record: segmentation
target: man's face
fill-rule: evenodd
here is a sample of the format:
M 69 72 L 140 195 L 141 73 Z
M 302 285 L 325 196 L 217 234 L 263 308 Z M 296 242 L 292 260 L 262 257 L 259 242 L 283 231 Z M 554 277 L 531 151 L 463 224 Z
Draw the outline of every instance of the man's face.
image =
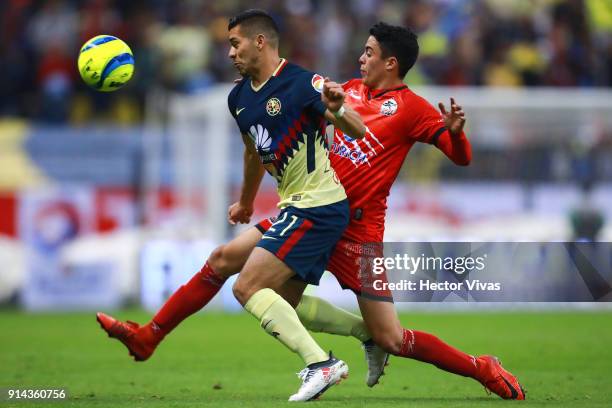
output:
M 250 73 L 258 60 L 258 50 L 254 39 L 244 35 L 240 29 L 240 24 L 229 31 L 228 36 L 230 47 L 228 54 L 229 57 L 232 61 L 234 66 L 242 77 Z
M 382 51 L 378 42 L 374 36 L 370 36 L 367 40 L 362 54 L 359 59 L 361 76 L 362 76 L 363 83 L 369 87 L 376 87 L 388 73 L 385 69 L 386 60 L 382 56 Z

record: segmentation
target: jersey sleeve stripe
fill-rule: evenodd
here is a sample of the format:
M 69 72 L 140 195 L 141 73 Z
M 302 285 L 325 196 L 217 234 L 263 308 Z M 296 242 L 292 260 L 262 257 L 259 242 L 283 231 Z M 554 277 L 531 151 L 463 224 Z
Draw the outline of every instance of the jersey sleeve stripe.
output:
M 447 129 L 446 127 L 442 127 L 436 131 L 432 137 L 430 142 L 429 143 L 435 146 L 437 146 L 437 145 L 439 138 Z

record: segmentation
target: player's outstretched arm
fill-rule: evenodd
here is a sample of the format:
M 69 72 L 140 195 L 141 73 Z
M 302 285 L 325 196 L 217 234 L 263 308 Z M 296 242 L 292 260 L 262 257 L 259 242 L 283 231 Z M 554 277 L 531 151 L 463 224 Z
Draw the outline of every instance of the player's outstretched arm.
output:
M 468 165 L 471 161 L 471 146 L 463 130 L 466 120 L 465 113 L 460 105 L 456 103 L 454 98 L 450 97 L 450 111 L 447 111 L 443 103 L 439 102 L 438 106 L 443 117 L 447 131 L 440 136 L 436 144 L 439 149 L 456 164 L 464 166 Z
M 228 210 L 228 222 L 233 225 L 239 223 L 245 224 L 249 223 L 254 210 L 253 205 L 255 198 L 265 171 L 253 144 L 249 138 L 243 134 L 242 137 L 245 145 L 243 183 L 241 189 L 240 197 L 239 201 L 231 205 Z
M 447 111 L 444 104 L 441 102 L 438 103 L 438 106 L 443 117 L 446 127 L 452 136 L 456 137 L 460 136 L 463 131 L 464 126 L 466 121 L 465 114 L 461 106 L 456 103 L 454 98 L 452 96 L 450 99 L 451 104 L 450 106 L 451 110 Z
M 326 119 L 348 136 L 356 139 L 360 139 L 364 137 L 366 132 L 365 126 L 359 114 L 348 106 L 344 106 L 345 93 L 341 85 L 329 80 L 330 79 L 325 77 L 323 89 L 321 96 L 323 102 L 327 108 L 325 115 Z

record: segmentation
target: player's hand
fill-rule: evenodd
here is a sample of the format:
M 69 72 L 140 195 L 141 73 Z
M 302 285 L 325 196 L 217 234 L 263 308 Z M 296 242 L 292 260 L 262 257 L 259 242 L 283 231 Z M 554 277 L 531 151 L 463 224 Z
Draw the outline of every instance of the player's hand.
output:
M 451 103 L 450 108 L 451 108 L 450 112 L 447 112 L 444 104 L 440 102 L 438 105 L 444 119 L 445 124 L 452 136 L 459 136 L 463 130 L 466 121 L 465 117 L 465 113 L 460 105 L 456 104 L 455 100 L 451 96 L 450 101 Z
M 228 221 L 231 225 L 242 224 L 248 224 L 254 211 L 252 206 L 246 206 L 240 203 L 241 202 L 236 202 L 229 206 L 228 211 Z
M 333 112 L 337 112 L 341 108 L 344 103 L 345 95 L 344 91 L 341 85 L 331 80 L 327 77 L 324 78 L 323 90 L 321 94 L 321 98 L 327 109 Z

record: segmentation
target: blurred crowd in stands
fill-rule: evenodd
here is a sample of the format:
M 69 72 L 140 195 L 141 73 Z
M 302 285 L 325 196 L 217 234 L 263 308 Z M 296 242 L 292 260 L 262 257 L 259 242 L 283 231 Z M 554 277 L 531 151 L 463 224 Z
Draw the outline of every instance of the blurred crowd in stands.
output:
M 239 11 L 254 7 L 267 9 L 280 25 L 282 55 L 292 61 L 340 80 L 359 75 L 357 61 L 371 25 L 380 20 L 411 27 L 419 36 L 421 52 L 416 68 L 407 75 L 406 82 L 412 85 L 436 84 L 441 85 L 509 86 L 608 87 L 612 86 L 612 1 L 608 0 L 311 0 L 258 1 L 232 0 L 214 1 L 191 0 L 1 0 L 0 5 L 0 116 L 19 116 L 46 122 L 79 124 L 94 119 L 108 119 L 127 124 L 142 121 L 147 92 L 156 88 L 182 92 L 197 92 L 215 83 L 231 81 L 237 76 L 227 58 L 227 18 Z M 131 46 L 136 59 L 136 76 L 124 90 L 111 94 L 99 94 L 86 88 L 79 78 L 76 65 L 79 48 L 88 39 L 101 33 L 119 36 Z

